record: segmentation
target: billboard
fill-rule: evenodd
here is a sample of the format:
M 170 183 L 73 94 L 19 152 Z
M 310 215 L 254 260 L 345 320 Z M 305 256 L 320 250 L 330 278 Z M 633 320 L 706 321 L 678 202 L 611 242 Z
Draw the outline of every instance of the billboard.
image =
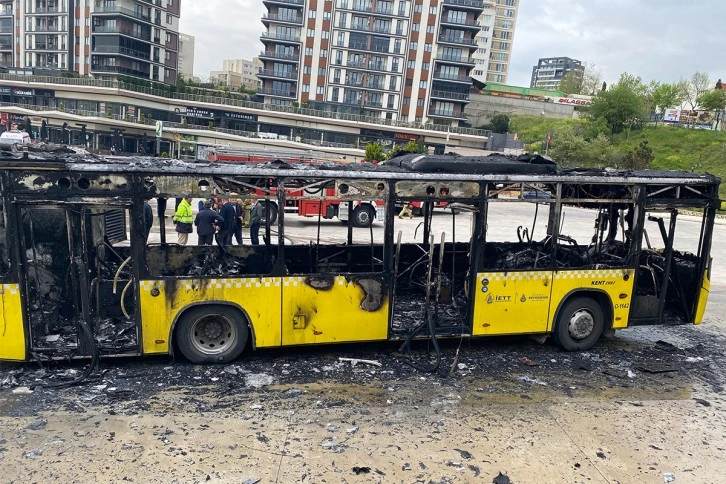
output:
M 707 129 L 711 129 L 715 119 L 712 111 L 700 110 L 678 109 L 666 109 L 663 116 L 663 122 L 671 124 L 675 126 L 686 126 Z

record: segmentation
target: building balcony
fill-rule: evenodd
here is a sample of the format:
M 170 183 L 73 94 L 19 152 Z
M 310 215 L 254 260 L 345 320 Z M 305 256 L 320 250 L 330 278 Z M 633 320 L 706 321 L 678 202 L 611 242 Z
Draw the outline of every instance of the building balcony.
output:
M 463 110 L 459 110 L 443 109 L 438 108 L 430 107 L 428 111 L 428 116 L 441 118 L 461 120 L 467 120 Z
M 277 14 L 269 13 L 271 14 L 263 13 L 262 23 L 267 26 L 271 23 L 279 23 L 299 25 L 303 24 L 303 15 L 285 15 Z
M 93 12 L 93 16 L 101 16 L 106 17 L 110 16 L 121 15 L 135 19 L 140 20 L 151 23 L 151 15 L 145 15 L 142 13 L 137 11 L 122 7 L 96 7 Z
M 13 49 L 13 47 L 11 43 L 0 43 L 0 51 L 12 51 Z
M 470 84 L 472 84 L 471 77 L 467 75 L 463 75 L 451 74 L 440 72 L 434 72 L 433 79 L 437 80 L 441 80 L 451 82 Z
M 478 32 L 481 27 L 479 23 L 476 19 L 461 19 L 452 17 L 442 16 L 440 22 L 441 26 L 446 25 L 451 26 L 462 29 L 473 30 Z
M 295 34 L 292 35 L 288 34 L 281 34 L 274 32 L 262 32 L 261 39 L 262 43 L 269 42 L 292 43 L 300 43 L 300 34 Z
M 429 97 L 436 99 L 442 99 L 458 101 L 469 103 L 469 93 L 450 91 L 436 90 L 432 90 Z
M 291 71 L 263 69 L 258 72 L 257 75 L 258 77 L 284 79 L 298 79 L 298 71 Z
M 438 54 L 435 58 L 436 61 L 439 62 L 451 64 L 461 64 L 469 66 L 474 66 L 475 64 L 472 58 L 468 56 L 459 56 L 442 54 Z
M 37 43 L 26 48 L 30 51 L 65 51 L 67 50 L 65 45 L 52 44 L 48 43 L 42 44 L 44 43 Z
M 144 78 L 148 79 L 151 76 L 149 72 L 140 71 L 126 67 L 120 66 L 116 66 L 98 65 L 91 64 L 91 72 L 107 73 L 111 73 L 127 75 Z
M 258 95 L 259 94 L 267 96 L 289 98 L 296 98 L 296 92 L 291 90 L 290 91 L 278 89 L 268 88 L 262 88 L 257 91 Z
M 28 12 L 27 15 L 44 14 L 51 14 L 66 13 L 59 6 L 55 6 L 53 7 L 39 7 L 35 8 L 35 10 L 31 12 Z
M 303 0 L 263 0 L 263 4 L 269 7 L 271 5 L 281 5 L 288 8 L 291 6 L 296 7 L 300 7 L 300 8 L 304 7 L 305 1 Z
M 151 42 L 151 32 L 134 32 L 133 30 L 126 28 L 121 28 L 117 26 L 113 27 L 103 26 L 94 26 L 92 30 L 93 34 L 106 34 L 123 35 L 134 38 L 142 40 L 147 42 Z M 160 43 L 160 38 L 155 38 L 153 42 Z
M 273 51 L 261 51 L 259 55 L 259 59 L 272 59 L 292 62 L 299 63 L 300 58 L 300 54 L 298 53 L 293 54 L 281 53 Z
M 388 46 L 378 45 L 373 44 L 369 45 L 363 43 L 349 42 L 348 49 L 355 50 L 370 52 L 381 52 L 388 53 Z
M 36 32 L 61 32 L 61 27 L 58 25 L 35 25 L 31 30 L 31 31 Z
M 475 38 L 463 38 L 465 37 L 448 36 L 442 35 L 438 37 L 438 43 L 441 44 L 464 45 L 469 46 L 476 46 L 477 44 Z
M 382 101 L 372 101 L 364 100 L 361 106 L 361 108 L 377 109 L 383 109 L 383 105 Z
M 119 46 L 95 46 L 92 50 L 93 54 L 121 55 L 133 58 L 138 59 L 150 60 L 150 53 L 126 48 Z
M 10 8 L 4 8 L 0 9 L 0 17 L 9 16 L 13 16 L 14 14 L 14 12 L 11 5 Z
M 354 61 L 348 60 L 346 64 L 347 67 L 355 68 L 360 69 L 365 69 L 367 64 L 363 61 L 356 62 Z
M 474 10 L 480 12 L 484 10 L 484 0 L 443 0 L 443 5 L 455 6 L 460 10 Z

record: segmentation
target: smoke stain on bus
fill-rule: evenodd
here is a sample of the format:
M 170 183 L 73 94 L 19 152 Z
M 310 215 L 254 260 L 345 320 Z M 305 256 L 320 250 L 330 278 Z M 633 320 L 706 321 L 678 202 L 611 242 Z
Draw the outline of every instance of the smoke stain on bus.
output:
M 364 293 L 364 298 L 361 302 L 360 306 L 364 311 L 374 312 L 378 310 L 383 306 L 387 290 L 387 287 L 383 278 L 352 278 L 352 282 L 361 287 Z

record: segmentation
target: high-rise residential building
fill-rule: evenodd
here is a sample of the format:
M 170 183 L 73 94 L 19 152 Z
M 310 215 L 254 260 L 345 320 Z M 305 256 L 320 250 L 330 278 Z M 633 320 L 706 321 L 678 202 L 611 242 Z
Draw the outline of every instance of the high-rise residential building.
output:
M 231 59 L 223 60 L 223 71 L 231 72 L 239 74 L 241 77 L 241 87 L 248 89 L 258 89 L 260 86 L 260 81 L 257 75 L 264 65 L 262 61 L 258 57 L 254 57 L 251 61 L 244 59 Z
M 485 0 L 485 6 L 484 10 L 479 18 L 480 30 L 477 36 L 478 49 L 474 56 L 476 64 L 471 76 L 482 82 L 506 83 L 508 75 L 519 4 L 519 0 Z
M 179 75 L 187 79 L 190 79 L 194 77 L 193 69 L 194 71 L 195 37 L 189 34 L 179 33 L 179 45 L 178 68 Z
M 569 72 L 574 71 L 584 72 L 584 67 L 581 61 L 567 57 L 554 57 L 550 58 L 540 58 L 537 65 L 533 67 L 532 76 L 530 86 L 532 88 L 537 88 L 557 90 L 563 77 Z
M 259 57 L 265 65 L 258 75 L 262 83 L 260 92 L 268 103 L 288 105 L 296 101 L 316 108 L 383 119 L 458 125 L 466 120 L 464 112 L 472 82 L 469 71 L 475 66 L 471 55 L 477 48 L 475 37 L 480 30 L 478 19 L 484 9 L 485 1 L 479 0 L 262 0 L 267 9 L 262 21 L 265 27 L 261 40 L 265 47 Z
M 0 0 L 0 67 L 19 69 L 50 69 L 74 72 L 102 79 L 115 79 L 119 75 L 135 77 L 172 84 L 176 83 L 178 65 L 180 0 L 93 0 Z

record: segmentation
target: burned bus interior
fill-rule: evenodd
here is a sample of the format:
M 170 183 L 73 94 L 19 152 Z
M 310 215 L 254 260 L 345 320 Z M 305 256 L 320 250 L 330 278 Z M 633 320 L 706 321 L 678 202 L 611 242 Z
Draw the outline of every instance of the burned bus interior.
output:
M 88 355 L 94 345 L 104 354 L 139 354 L 141 334 L 138 286 L 142 279 L 191 280 L 207 278 L 300 276 L 309 287 L 325 292 L 339 275 L 362 286 L 365 296 L 360 302 L 361 311 L 388 310 L 388 339 L 464 335 L 470 333 L 476 273 L 584 269 L 635 269 L 631 324 L 692 323 L 703 271 L 708 269 L 712 218 L 718 196 L 718 179 L 693 173 L 561 170 L 542 156 L 523 159 L 407 155 L 385 165 L 291 165 L 281 162 L 250 166 L 188 163 L 167 160 L 131 158 L 123 162 L 85 156 L 64 155 L 40 159 L 3 161 L 0 266 L 3 283 L 19 283 L 23 297 L 31 354 L 38 359 Z M 217 246 L 197 246 L 193 233 L 187 246 L 178 245 L 171 220 L 177 199 L 188 196 L 198 199 L 214 197 L 259 201 L 266 208 L 258 245 Z M 677 223 L 681 207 L 700 210 L 702 218 L 699 234 L 685 233 Z M 148 201 L 154 213 L 153 235 L 146 241 L 143 226 L 143 204 Z M 294 214 L 299 202 L 313 203 L 313 217 Z M 580 213 L 589 213 L 590 227 L 577 222 Z M 404 207 L 412 207 L 412 218 L 400 216 Z

